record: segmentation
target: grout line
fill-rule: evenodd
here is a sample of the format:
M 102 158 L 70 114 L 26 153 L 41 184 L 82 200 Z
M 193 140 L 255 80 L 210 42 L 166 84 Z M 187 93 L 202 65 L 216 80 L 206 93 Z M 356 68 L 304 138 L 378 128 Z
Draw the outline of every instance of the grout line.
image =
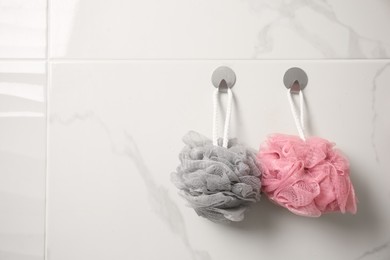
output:
M 108 62 L 205 62 L 209 61 L 214 62 L 212 61 L 219 62 L 217 61 L 235 62 L 233 61 L 242 62 L 254 62 L 252 63 L 261 62 L 259 63 L 268 62 L 367 62 L 386 61 L 390 61 L 390 56 L 389 58 L 377 59 L 207 59 L 209 58 L 201 59 L 150 59 L 95 59 L 89 58 L 91 59 L 80 59 L 76 58 L 76 59 L 57 58 L 47 59 L 51 62 L 56 63 L 74 63 L 81 62 L 79 63 L 99 62 L 103 62 L 101 63 Z
M 46 66 L 46 92 L 45 90 L 46 98 L 46 128 L 45 126 L 46 132 L 46 150 L 45 159 L 46 157 L 45 164 L 45 205 L 44 228 L 44 249 L 43 259 L 46 260 L 48 259 L 48 212 L 49 198 L 48 200 L 49 190 L 49 161 L 48 163 L 49 153 L 49 92 L 51 88 L 51 67 L 49 63 L 50 61 L 49 56 L 50 58 L 50 39 L 49 41 L 50 35 L 49 36 L 50 28 L 50 0 L 46 0 L 46 42 L 45 62 Z
M 49 210 L 48 212 L 49 200 L 49 159 L 48 161 L 49 155 L 49 101 L 49 95 L 51 87 L 51 67 L 49 63 L 50 62 L 46 62 L 46 152 L 45 159 L 46 157 L 45 170 L 45 218 L 44 241 L 44 260 L 48 260 L 48 237 L 47 233 L 48 229 L 48 216 Z
M 390 56 L 389 58 L 367 59 L 352 59 L 354 58 L 346 59 L 225 59 L 201 58 L 197 59 L 193 58 L 179 58 L 175 59 L 173 58 L 151 59 L 141 58 L 137 59 L 125 58 L 121 59 L 91 58 L 0 58 L 0 62 L 18 62 L 23 61 L 30 62 L 35 62 L 42 61 L 40 62 L 59 63 L 74 63 L 81 62 L 79 63 L 98 62 L 162 62 L 204 62 L 211 61 L 219 62 L 217 61 L 235 62 L 233 61 L 242 62 L 254 62 L 252 63 L 261 62 L 320 62 L 367 62 L 386 61 L 390 61 Z M 47 49 L 46 56 L 51 55 Z
M 44 241 L 44 260 L 48 260 L 48 233 L 47 235 L 48 227 L 48 217 L 49 213 L 48 209 L 49 201 L 49 164 L 48 160 L 49 156 L 49 96 L 51 81 L 51 67 L 47 61 L 46 64 L 46 92 L 45 90 L 46 96 L 46 128 L 45 126 L 46 132 L 46 150 L 45 159 L 46 157 L 45 166 L 45 214 Z

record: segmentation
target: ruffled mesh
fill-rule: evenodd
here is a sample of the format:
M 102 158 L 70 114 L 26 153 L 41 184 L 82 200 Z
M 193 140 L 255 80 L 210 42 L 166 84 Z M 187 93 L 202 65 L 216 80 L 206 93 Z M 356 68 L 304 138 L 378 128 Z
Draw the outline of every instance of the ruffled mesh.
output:
M 214 146 L 209 139 L 191 130 L 183 139 L 185 146 L 179 156 L 181 164 L 177 168 L 176 172 L 172 173 L 172 181 L 180 190 L 181 195 L 188 201 L 190 207 L 194 208 L 197 214 L 215 222 L 241 221 L 244 217 L 244 213 L 250 204 L 259 200 L 261 187 L 260 178 L 260 169 L 256 162 L 255 154 L 243 145 L 237 143 L 235 139 L 229 140 L 228 148 L 224 148 L 220 146 Z
M 349 164 L 346 158 L 341 155 L 342 154 L 333 148 L 333 144 L 326 140 L 314 137 L 308 139 L 306 142 L 295 136 L 283 135 L 275 135 L 270 137 L 260 149 L 257 158 L 261 165 L 263 170 L 262 179 L 262 189 L 268 196 L 273 201 L 294 213 L 300 215 L 313 217 L 317 217 L 324 213 L 337 211 L 344 212 L 357 213 L 355 193 L 349 175 Z

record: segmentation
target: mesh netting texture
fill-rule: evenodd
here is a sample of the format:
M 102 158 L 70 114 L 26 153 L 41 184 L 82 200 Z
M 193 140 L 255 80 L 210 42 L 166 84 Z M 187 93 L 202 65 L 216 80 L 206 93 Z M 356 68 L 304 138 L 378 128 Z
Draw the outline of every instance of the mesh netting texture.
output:
M 244 213 L 250 204 L 259 201 L 261 188 L 260 177 L 261 175 L 260 168 L 256 161 L 256 156 L 254 152 L 241 144 L 237 143 L 236 139 L 230 139 L 227 148 L 213 145 L 212 141 L 206 137 L 194 131 L 191 131 L 183 137 L 185 145 L 179 156 L 180 164 L 177 168 L 176 172 L 172 173 L 172 181 L 180 190 L 180 194 L 186 199 L 190 207 L 194 208 L 198 215 L 206 218 L 214 222 L 220 223 L 243 220 Z
M 347 212 L 356 213 L 356 199 L 354 189 L 349 176 L 349 162 L 339 151 L 334 149 L 334 145 L 327 140 L 316 137 L 309 138 L 305 141 L 296 136 L 285 135 L 277 134 L 272 136 L 261 146 L 257 157 L 262 167 L 262 190 L 272 201 L 286 208 L 292 212 L 299 215 L 313 217 L 318 217 L 323 213 L 339 211 L 343 213 Z

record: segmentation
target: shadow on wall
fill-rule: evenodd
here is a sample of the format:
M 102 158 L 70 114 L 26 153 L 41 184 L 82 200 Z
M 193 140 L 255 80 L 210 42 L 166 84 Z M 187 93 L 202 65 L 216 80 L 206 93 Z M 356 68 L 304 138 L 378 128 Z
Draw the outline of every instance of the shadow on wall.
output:
M 378 234 L 381 230 L 379 217 L 372 205 L 374 205 L 374 201 L 369 191 L 365 188 L 364 181 L 355 177 L 365 175 L 359 172 L 359 163 L 353 162 L 353 166 L 351 169 L 353 182 L 358 199 L 358 210 L 356 215 L 336 213 L 331 213 L 325 214 L 318 218 L 311 218 L 298 216 L 288 211 L 288 210 L 273 203 L 263 194 L 260 202 L 256 204 L 247 212 L 245 221 L 226 225 L 228 228 L 250 233 L 264 237 L 272 238 L 278 238 L 274 235 L 281 230 L 280 224 L 288 222 L 293 224 L 295 222 L 300 225 L 304 224 L 310 226 L 337 227 L 342 233 L 349 234 L 360 237 L 366 241 L 373 240 L 378 237 Z M 365 252 L 364 251 L 356 252 L 356 259 L 361 259 L 374 254 L 389 247 L 388 242 L 375 248 L 369 249 Z M 350 246 L 351 241 L 344 241 L 346 248 Z M 341 238 L 335 236 L 335 241 L 342 242 Z M 291 218 L 291 221 L 286 221 L 286 218 Z

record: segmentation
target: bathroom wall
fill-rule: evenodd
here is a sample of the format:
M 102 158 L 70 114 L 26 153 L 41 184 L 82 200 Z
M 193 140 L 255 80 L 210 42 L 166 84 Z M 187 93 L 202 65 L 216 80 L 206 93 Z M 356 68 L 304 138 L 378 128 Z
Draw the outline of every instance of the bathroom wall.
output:
M 269 0 L 149 0 L 145 1 L 123 0 L 0 0 L 0 260 L 24 260 L 189 259 L 193 260 L 278 259 L 390 259 L 390 138 L 390 120 L 388 114 L 390 107 L 390 0 L 273 1 Z M 285 71 L 292 66 L 302 67 L 309 76 L 309 84 L 306 89 L 308 134 L 332 140 L 348 156 L 351 166 L 351 176 L 359 201 L 357 215 L 328 214 L 319 218 L 299 217 L 269 202 L 265 196 L 246 215 L 245 222 L 228 225 L 215 224 L 197 216 L 177 194 L 177 190 L 170 181 L 170 174 L 178 165 L 178 154 L 183 146 L 181 138 L 189 129 L 211 136 L 212 120 L 212 87 L 210 79 L 214 69 L 222 65 L 230 66 L 237 74 L 237 82 L 233 89 L 235 95 L 230 133 L 256 149 L 269 133 L 297 134 L 282 80 Z

